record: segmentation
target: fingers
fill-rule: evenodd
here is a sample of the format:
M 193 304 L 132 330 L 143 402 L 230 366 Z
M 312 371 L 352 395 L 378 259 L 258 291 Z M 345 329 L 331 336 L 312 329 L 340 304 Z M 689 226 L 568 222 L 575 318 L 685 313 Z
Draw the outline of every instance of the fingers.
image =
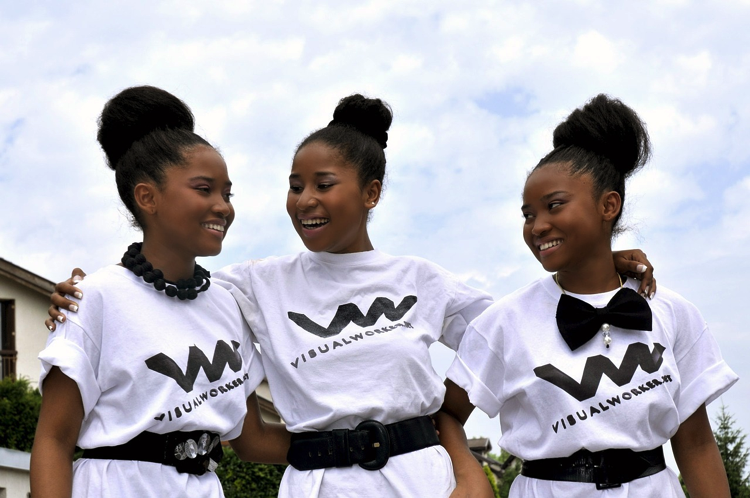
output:
M 615 264 L 618 272 L 625 274 L 627 276 L 641 281 L 638 289 L 638 293 L 647 298 L 652 299 L 656 291 L 656 281 L 654 277 L 654 268 L 643 251 L 636 249 L 629 249 L 631 250 L 617 251 L 614 256 Z
M 65 315 L 59 311 L 59 310 L 55 305 L 51 305 L 48 309 L 48 313 L 49 317 L 45 320 L 45 324 L 50 331 L 54 331 L 56 328 L 55 322 L 63 323 L 65 320 Z

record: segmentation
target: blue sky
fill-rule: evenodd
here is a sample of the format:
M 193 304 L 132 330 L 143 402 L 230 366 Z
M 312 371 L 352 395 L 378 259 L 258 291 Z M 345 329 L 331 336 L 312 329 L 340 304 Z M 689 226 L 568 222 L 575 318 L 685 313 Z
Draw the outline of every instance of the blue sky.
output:
M 105 101 L 127 85 L 152 84 L 174 92 L 193 107 L 199 132 L 223 151 L 235 185 L 237 218 L 220 256 L 203 262 L 209 269 L 245 259 L 302 250 L 284 210 L 288 171 L 295 146 L 308 132 L 326 124 L 339 97 L 358 92 L 388 100 L 396 113 L 387 151 L 389 167 L 387 190 L 370 226 L 376 247 L 392 254 L 414 254 L 431 259 L 498 297 L 544 274 L 521 240 L 520 195 L 526 173 L 551 147 L 551 130 L 571 111 L 599 92 L 609 93 L 633 107 L 647 123 L 654 144 L 654 159 L 630 183 L 625 221 L 633 228 L 615 242 L 617 247 L 642 246 L 656 266 L 659 283 L 683 294 L 702 310 L 733 369 L 750 378 L 748 314 L 742 289 L 749 271 L 750 218 L 750 95 L 750 1 L 710 2 L 671 0 L 612 2 L 585 0 L 555 2 L 378 0 L 373 2 L 317 1 L 207 1 L 15 2 L 0 0 L 0 227 L 0 256 L 57 282 L 75 265 L 90 271 L 115 260 L 138 235 L 129 226 L 95 138 L 96 119 Z M 750 397 L 744 379 L 722 398 L 743 428 L 750 431 Z M 468 427 L 469 435 L 499 437 L 499 423 L 474 416 Z M 437 347 L 433 355 L 438 372 L 446 370 L 451 354 Z

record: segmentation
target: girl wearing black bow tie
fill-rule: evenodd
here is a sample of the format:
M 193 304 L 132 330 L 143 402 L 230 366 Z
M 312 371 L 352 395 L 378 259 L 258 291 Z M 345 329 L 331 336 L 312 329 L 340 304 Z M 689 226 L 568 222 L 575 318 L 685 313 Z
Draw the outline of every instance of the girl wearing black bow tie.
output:
M 737 375 L 724 363 L 716 343 L 696 307 L 662 286 L 648 301 L 636 293 L 637 283 L 619 274 L 613 265 L 611 240 L 620 231 L 619 222 L 625 198 L 625 180 L 646 162 L 651 152 L 646 128 L 635 112 L 621 102 L 601 94 L 575 111 L 554 130 L 553 148 L 528 175 L 523 194 L 524 240 L 540 263 L 552 275 L 528 285 L 494 304 L 469 326 L 448 374 L 445 409 L 463 423 L 476 405 L 492 417 L 499 414 L 502 427 L 501 447 L 524 460 L 522 474 L 514 481 L 510 497 L 595 496 L 680 497 L 685 496 L 675 473 L 666 467 L 661 446 L 670 439 L 678 467 L 692 497 L 729 496 L 726 473 L 704 408 L 737 381 Z

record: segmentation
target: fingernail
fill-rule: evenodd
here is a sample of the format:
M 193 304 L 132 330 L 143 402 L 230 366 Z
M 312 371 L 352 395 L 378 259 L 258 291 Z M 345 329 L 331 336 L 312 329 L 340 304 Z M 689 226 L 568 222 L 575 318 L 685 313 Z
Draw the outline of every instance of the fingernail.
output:
M 647 268 L 645 265 L 641 264 L 639 264 L 636 269 L 637 272 L 642 273 L 646 272 Z
M 653 292 L 649 295 L 649 299 L 653 299 L 653 298 L 655 294 L 655 292 Z
M 66 320 L 65 319 L 64 315 L 58 315 L 57 317 L 57 321 L 61 323 L 62 323 Z
M 76 297 L 78 299 L 82 299 L 83 295 L 80 291 L 74 293 L 74 297 Z
M 74 304 L 73 304 L 69 306 L 69 310 L 73 312 L 77 312 L 78 310 L 78 306 Z
M 52 325 L 47 325 L 48 330 L 51 331 L 52 331 L 53 328 Z
M 78 282 L 82 281 L 82 277 L 81 277 L 77 275 L 73 277 L 73 282 L 76 283 L 80 283 Z

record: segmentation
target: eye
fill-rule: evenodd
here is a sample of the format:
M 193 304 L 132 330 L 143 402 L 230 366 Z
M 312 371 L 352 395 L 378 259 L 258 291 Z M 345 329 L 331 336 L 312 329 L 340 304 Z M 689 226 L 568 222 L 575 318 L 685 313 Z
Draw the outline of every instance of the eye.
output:
M 209 194 L 211 190 L 209 186 L 198 186 L 194 188 L 203 193 Z
M 302 192 L 302 187 L 293 185 L 290 185 L 289 190 L 291 192 L 297 194 Z
M 333 184 L 325 183 L 318 185 L 318 189 L 323 190 L 329 189 L 329 188 L 333 186 Z
M 563 205 L 564 203 L 560 201 L 551 201 L 548 206 L 550 210 Z
M 231 202 L 231 198 L 233 198 L 235 194 L 234 194 L 230 192 L 226 192 L 228 193 L 224 193 L 223 195 L 225 202 Z
M 522 213 L 522 215 L 523 219 L 527 222 L 533 219 L 534 217 L 535 216 L 531 213 Z

